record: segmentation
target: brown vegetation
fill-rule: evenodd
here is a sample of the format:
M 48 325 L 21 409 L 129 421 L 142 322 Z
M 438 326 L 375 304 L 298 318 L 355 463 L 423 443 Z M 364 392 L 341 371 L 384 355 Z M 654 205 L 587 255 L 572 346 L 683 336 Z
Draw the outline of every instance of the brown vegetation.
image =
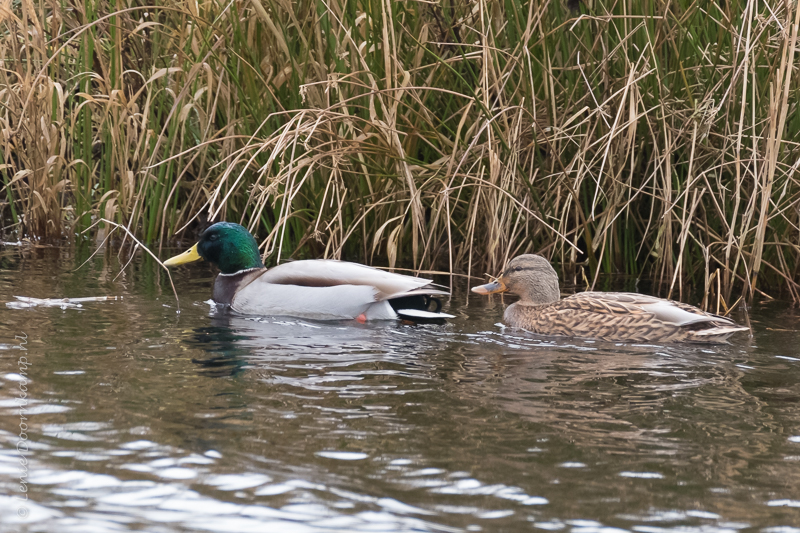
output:
M 265 1 L 258 0 L 163 2 L 158 5 L 85 0 L 79 4 L 4 0 L 0 9 L 0 137 L 3 220 L 30 237 L 61 238 L 103 216 L 125 225 L 146 242 L 162 242 L 197 219 L 242 221 L 260 237 L 265 254 L 274 261 L 291 256 L 345 257 L 369 263 L 471 273 L 496 272 L 509 257 L 528 251 L 544 252 L 568 274 L 584 263 L 590 284 L 601 273 L 621 272 L 654 279 L 677 299 L 689 282 L 719 302 L 762 291 L 799 298 L 800 178 L 797 33 L 800 14 L 796 3 L 601 1 L 581 3 L 497 1 Z

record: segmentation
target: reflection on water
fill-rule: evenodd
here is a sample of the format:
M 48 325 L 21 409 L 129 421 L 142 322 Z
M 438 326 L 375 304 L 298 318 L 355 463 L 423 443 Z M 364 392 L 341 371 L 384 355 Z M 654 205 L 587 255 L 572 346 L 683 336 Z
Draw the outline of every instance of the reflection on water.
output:
M 398 323 L 315 322 L 286 318 L 240 318 L 217 313 L 207 304 L 212 274 L 201 267 L 180 271 L 181 314 L 154 265 L 143 261 L 119 278 L 117 257 L 97 258 L 82 270 L 71 272 L 83 259 L 63 250 L 34 251 L 29 257 L 14 250 L 0 252 L 0 302 L 19 294 L 38 298 L 120 295 L 122 300 L 84 303 L 81 308 L 0 308 L 0 485 L 0 531 L 301 531 L 509 531 L 530 530 L 667 532 L 760 531 L 766 533 L 800 533 L 800 359 L 795 310 L 781 304 L 760 305 L 751 311 L 755 337 L 739 336 L 730 345 L 679 347 L 546 339 L 499 327 L 503 307 L 499 300 L 468 299 L 463 286 L 445 310 L 458 316 L 446 325 L 409 326 Z M 26 388 L 27 475 L 20 466 L 20 384 Z M 21 503 L 20 475 L 29 500 Z M 25 352 L 14 336 L 28 336 Z M 20 356 L 30 363 L 21 375 Z

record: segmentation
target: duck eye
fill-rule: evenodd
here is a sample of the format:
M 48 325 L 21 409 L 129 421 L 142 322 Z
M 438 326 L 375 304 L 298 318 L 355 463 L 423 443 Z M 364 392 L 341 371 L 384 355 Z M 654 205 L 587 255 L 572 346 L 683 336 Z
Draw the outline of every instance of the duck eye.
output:
M 218 234 L 212 234 L 209 236 L 209 240 L 211 241 L 215 241 L 218 240 Z
M 513 270 L 513 272 L 518 272 L 522 270 L 522 268 L 520 267 L 515 267 Z

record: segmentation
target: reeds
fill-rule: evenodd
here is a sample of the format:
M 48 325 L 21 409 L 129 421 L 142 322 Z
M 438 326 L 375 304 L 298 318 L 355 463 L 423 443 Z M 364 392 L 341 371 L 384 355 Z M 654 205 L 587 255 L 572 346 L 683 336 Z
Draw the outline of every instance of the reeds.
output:
M 272 262 L 291 257 L 337 257 L 396 267 L 469 273 L 497 272 L 509 257 L 532 250 L 552 257 L 569 279 L 593 284 L 601 273 L 620 273 L 655 279 L 664 294 L 681 299 L 689 286 L 706 292 L 706 303 L 725 306 L 742 295 L 786 293 L 798 301 L 800 177 L 797 34 L 800 12 L 796 2 L 590 2 L 568 6 L 559 2 L 332 0 L 163 2 L 157 5 L 85 1 L 80 4 L 5 0 L 2 5 L 3 34 L 0 43 L 0 138 L 3 217 L 33 237 L 58 238 L 103 217 L 123 224 L 146 242 L 163 242 L 198 219 L 242 221 L 255 232 Z

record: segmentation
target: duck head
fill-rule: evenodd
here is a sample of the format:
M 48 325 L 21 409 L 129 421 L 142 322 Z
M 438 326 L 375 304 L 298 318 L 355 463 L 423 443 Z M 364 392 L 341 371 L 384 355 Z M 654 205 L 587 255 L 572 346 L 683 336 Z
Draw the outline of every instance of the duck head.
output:
M 231 274 L 247 269 L 264 267 L 255 239 L 244 227 L 236 223 L 224 222 L 218 222 L 209 227 L 202 233 L 198 242 L 187 251 L 171 258 L 163 263 L 167 266 L 175 266 L 203 259 L 217 266 L 223 274 Z
M 557 274 L 548 261 L 541 256 L 533 254 L 525 254 L 512 259 L 495 282 L 473 287 L 472 292 L 484 295 L 488 294 L 508 292 L 518 295 L 521 302 L 533 304 L 544 304 L 558 301 L 560 297 Z

